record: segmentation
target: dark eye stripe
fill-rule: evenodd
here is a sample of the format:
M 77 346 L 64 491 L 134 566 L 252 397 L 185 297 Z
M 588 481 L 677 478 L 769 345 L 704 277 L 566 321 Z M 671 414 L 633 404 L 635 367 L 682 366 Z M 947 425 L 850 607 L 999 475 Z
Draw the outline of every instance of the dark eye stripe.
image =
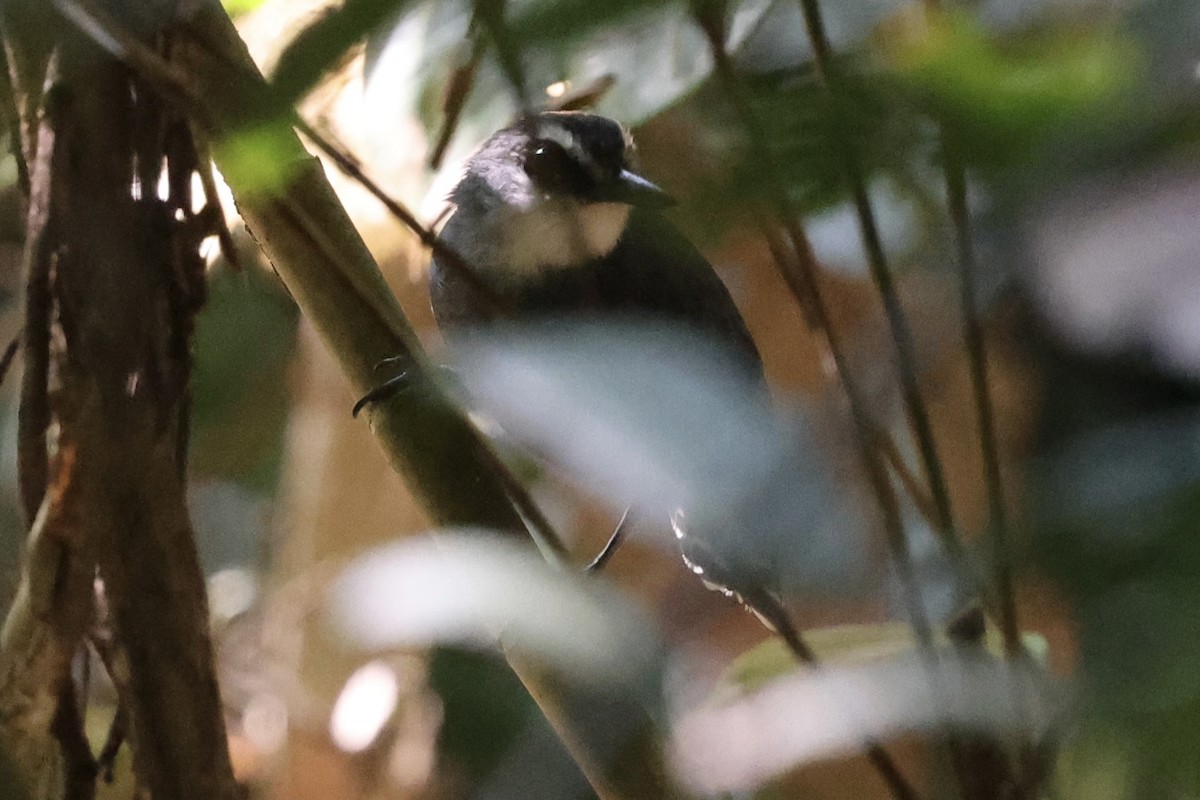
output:
M 536 139 L 531 141 L 525 155 L 524 169 L 538 187 L 547 191 L 562 193 L 583 193 L 595 183 L 588 173 L 558 142 L 547 139 Z

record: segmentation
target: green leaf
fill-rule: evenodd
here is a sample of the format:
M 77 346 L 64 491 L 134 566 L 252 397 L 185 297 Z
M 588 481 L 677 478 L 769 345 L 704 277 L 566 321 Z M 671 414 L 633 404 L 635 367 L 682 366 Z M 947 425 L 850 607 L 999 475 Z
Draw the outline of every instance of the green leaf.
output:
M 539 0 L 528 4 L 525 10 L 513 16 L 510 27 L 521 32 L 521 41 L 531 46 L 540 42 L 553 42 L 561 46 L 578 41 L 599 28 L 615 25 L 638 13 L 650 10 L 659 10 L 668 5 L 682 9 L 681 3 L 665 3 L 660 0 L 605 0 L 601 3 L 594 0 Z
M 852 624 L 807 630 L 802 635 L 822 663 L 839 664 L 884 660 L 915 651 L 917 644 L 910 626 L 902 621 L 871 624 Z M 755 690 L 778 678 L 804 669 L 780 639 L 771 637 L 741 654 L 730 667 L 724 678 L 718 683 L 717 697 Z M 1046 640 L 1038 633 L 1023 633 L 1022 640 L 1037 663 L 1043 663 L 1049 650 Z M 1003 653 L 1003 646 L 999 632 L 989 625 L 985 641 L 985 651 L 999 658 Z M 941 638 L 939 647 L 951 647 L 949 640 Z
M 478 531 L 443 531 L 431 537 L 408 538 L 369 551 L 350 564 L 337 579 L 331 593 L 330 613 L 337 628 L 348 641 L 369 649 L 455 645 L 490 651 L 512 651 L 562 677 L 575 686 L 605 690 L 618 688 L 654 702 L 658 695 L 663 649 L 654 626 L 621 594 L 597 581 L 585 581 L 549 567 L 533 548 L 521 547 Z
M 1040 30 L 1006 42 L 994 37 L 966 16 L 952 16 L 929 29 L 928 35 L 906 39 L 900 36 L 890 55 L 899 73 L 938 117 L 958 130 L 958 140 L 965 145 L 964 155 L 976 161 L 993 162 L 1027 161 L 1030 149 L 1061 133 L 1067 126 L 1118 109 L 1143 72 L 1143 57 L 1132 36 L 1121 30 L 1107 27 Z
M 214 149 L 217 162 L 222 165 L 222 173 L 228 183 L 238 192 L 269 193 L 283 188 L 295 174 L 300 164 L 280 157 L 281 153 L 290 152 L 289 145 L 294 135 L 288 122 L 281 120 L 268 120 L 242 130 L 216 143 Z
M 258 8 L 266 0 L 222 0 L 222 5 L 232 18 L 252 11 Z
M 328 10 L 299 33 L 289 44 L 282 54 L 272 76 L 271 82 L 280 97 L 290 102 L 303 96 L 358 43 L 385 22 L 399 14 L 411 0 L 347 0 L 341 7 Z

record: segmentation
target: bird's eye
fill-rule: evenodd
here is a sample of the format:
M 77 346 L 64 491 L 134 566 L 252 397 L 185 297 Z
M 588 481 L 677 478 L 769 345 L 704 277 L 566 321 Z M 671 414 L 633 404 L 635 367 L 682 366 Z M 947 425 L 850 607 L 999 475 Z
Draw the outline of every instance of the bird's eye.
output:
M 524 164 L 525 171 L 539 187 L 553 191 L 579 191 L 586 187 L 588 180 L 587 174 L 575 161 L 559 143 L 548 140 L 538 139 L 531 142 L 526 152 Z

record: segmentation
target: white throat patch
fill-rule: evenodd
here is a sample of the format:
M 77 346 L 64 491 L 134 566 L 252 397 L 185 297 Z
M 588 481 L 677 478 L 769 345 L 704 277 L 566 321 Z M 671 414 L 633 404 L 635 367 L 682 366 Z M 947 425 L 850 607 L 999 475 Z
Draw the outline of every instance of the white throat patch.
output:
M 631 206 L 619 203 L 580 204 L 573 201 L 548 200 L 512 214 L 502 227 L 506 242 L 504 262 L 508 269 L 525 274 L 543 270 L 570 267 L 606 256 L 615 248 L 625 229 Z

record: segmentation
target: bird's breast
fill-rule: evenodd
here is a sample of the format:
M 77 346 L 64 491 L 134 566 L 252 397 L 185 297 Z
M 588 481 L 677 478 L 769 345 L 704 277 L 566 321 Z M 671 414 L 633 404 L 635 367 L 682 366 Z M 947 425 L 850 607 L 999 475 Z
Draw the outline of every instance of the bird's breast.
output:
M 615 248 L 623 233 L 629 217 L 629 206 L 615 203 L 582 204 L 548 203 L 541 207 L 525 211 L 516 211 L 509 214 L 506 223 L 502 223 L 499 237 L 504 241 L 502 263 L 514 274 L 529 275 L 544 271 L 573 267 L 607 256 Z

